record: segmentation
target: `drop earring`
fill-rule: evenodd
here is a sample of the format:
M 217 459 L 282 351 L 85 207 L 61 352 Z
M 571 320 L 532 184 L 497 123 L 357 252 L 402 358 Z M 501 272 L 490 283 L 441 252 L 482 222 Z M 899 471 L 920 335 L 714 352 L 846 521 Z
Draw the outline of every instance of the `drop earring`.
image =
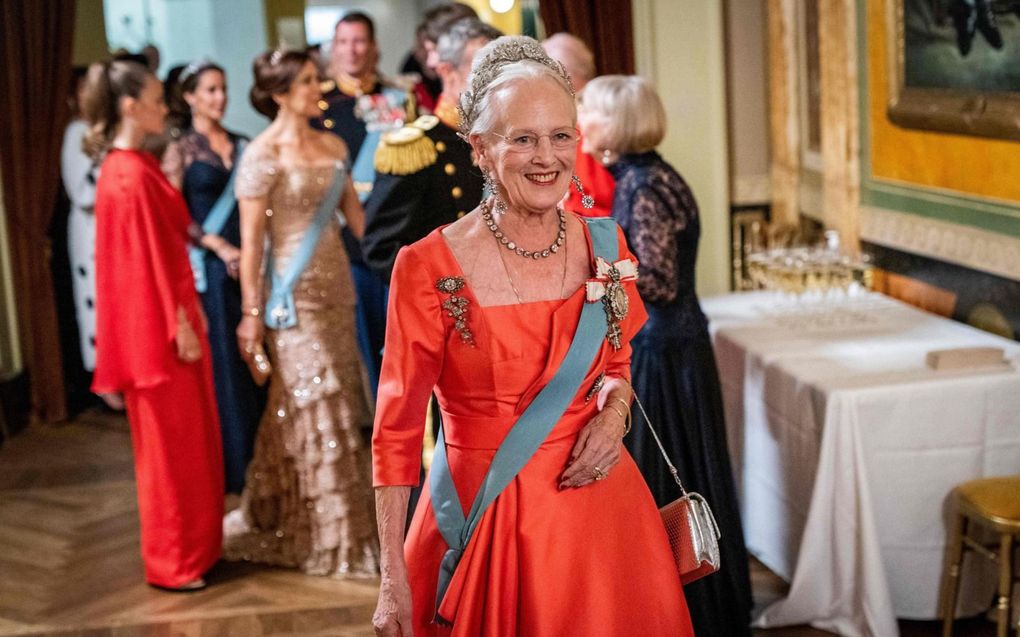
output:
M 608 149 L 604 149 L 601 154 L 601 163 L 605 166 L 609 166 L 613 161 L 613 153 Z
M 581 197 L 581 203 L 584 209 L 589 210 L 594 207 L 594 200 L 593 196 L 585 192 L 580 178 L 575 173 L 571 178 L 574 185 L 578 193 Z
M 483 175 L 484 183 L 484 188 L 483 197 L 490 196 L 494 199 L 494 204 L 492 208 L 492 213 L 503 215 L 507 209 L 507 205 L 500 195 L 497 183 L 491 171 L 486 170 Z

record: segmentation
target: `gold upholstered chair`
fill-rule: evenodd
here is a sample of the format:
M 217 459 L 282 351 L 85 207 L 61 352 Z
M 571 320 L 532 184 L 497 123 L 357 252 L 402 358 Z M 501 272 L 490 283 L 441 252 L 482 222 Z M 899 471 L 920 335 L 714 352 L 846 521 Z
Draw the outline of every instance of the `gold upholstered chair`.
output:
M 942 577 L 940 612 L 943 619 L 943 637 L 951 637 L 960 581 L 960 570 L 964 552 L 972 551 L 999 564 L 999 583 L 994 612 L 997 623 L 997 637 L 1008 637 L 1012 617 L 1011 606 L 1013 587 L 1017 580 L 1015 573 L 1015 553 L 1020 537 L 1020 475 L 968 481 L 955 487 L 950 496 L 953 519 L 946 551 L 946 559 Z M 987 546 L 975 539 L 976 526 L 999 536 L 999 544 Z

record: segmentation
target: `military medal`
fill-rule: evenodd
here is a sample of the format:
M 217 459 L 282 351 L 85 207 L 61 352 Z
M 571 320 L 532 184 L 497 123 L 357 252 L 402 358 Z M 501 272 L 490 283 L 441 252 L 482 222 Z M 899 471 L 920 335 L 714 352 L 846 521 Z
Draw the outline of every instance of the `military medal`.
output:
M 625 318 L 629 307 L 628 299 L 621 283 L 619 270 L 614 267 L 608 271 L 609 282 L 606 286 L 606 291 L 602 300 L 608 323 L 607 337 L 614 349 L 618 350 L 622 347 L 621 338 L 620 322 Z
M 629 300 L 622 282 L 637 280 L 637 267 L 633 260 L 624 259 L 611 264 L 600 257 L 596 260 L 596 276 L 586 283 L 587 298 L 589 302 L 602 301 L 608 324 L 606 338 L 615 350 L 622 349 L 622 331 L 619 324 L 627 317 L 629 309 Z
M 402 100 L 396 96 L 385 92 L 374 94 L 364 94 L 358 97 L 355 108 L 355 115 L 365 123 L 367 132 L 384 131 L 398 129 L 403 126 L 407 113 Z

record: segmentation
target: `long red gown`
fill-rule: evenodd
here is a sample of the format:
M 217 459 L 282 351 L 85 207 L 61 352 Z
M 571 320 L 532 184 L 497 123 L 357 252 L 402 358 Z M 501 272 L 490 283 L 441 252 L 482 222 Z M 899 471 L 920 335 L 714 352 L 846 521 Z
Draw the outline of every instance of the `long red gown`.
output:
M 439 612 L 453 627 L 434 624 L 438 568 L 447 547 L 436 526 L 428 489 L 421 495 L 405 545 L 412 592 L 415 635 L 476 637 L 655 636 L 693 635 L 681 585 L 659 514 L 639 471 L 627 452 L 605 480 L 577 489 L 558 490 L 558 483 L 578 433 L 596 413 L 595 401 L 583 400 L 599 374 L 629 377 L 630 345 L 616 352 L 605 341 L 571 406 L 527 465 L 486 512 L 464 554 Z M 498 445 L 518 416 L 554 374 L 570 345 L 584 299 L 583 287 L 566 300 L 480 308 L 468 284 L 456 294 L 467 299 L 466 327 L 474 344 L 467 343 L 442 305 L 450 296 L 435 289 L 438 278 L 465 277 L 439 230 L 400 252 L 393 272 L 387 331 L 373 443 L 374 482 L 376 486 L 412 486 L 418 483 L 425 407 L 435 387 L 444 425 L 450 468 L 464 511 L 468 510 Z M 631 309 L 622 326 L 625 342 L 640 328 L 646 316 L 633 282 L 626 284 Z M 631 256 L 620 234 L 620 255 Z
M 144 151 L 112 150 L 103 163 L 96 194 L 97 366 L 92 387 L 96 393 L 123 393 L 132 434 L 141 529 L 141 549 L 148 583 L 174 588 L 204 575 L 221 553 L 224 482 L 221 441 L 213 387 L 210 351 L 186 250 L 187 230 L 190 218 L 183 199 L 161 173 L 157 159 Z M 175 341 L 178 307 L 182 307 L 201 340 L 203 357 L 195 363 L 183 363 L 177 357 Z

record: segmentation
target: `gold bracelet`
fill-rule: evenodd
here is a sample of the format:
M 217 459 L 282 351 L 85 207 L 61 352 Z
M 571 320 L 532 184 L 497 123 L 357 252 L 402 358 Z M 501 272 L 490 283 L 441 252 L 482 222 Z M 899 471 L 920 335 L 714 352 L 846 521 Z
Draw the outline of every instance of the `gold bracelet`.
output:
M 615 397 L 611 400 L 617 401 L 624 405 L 624 406 L 629 414 L 631 410 L 631 404 L 623 399 L 618 397 Z
M 252 306 L 242 310 L 242 314 L 258 318 L 262 315 L 262 309 L 256 306 Z
M 611 400 L 617 401 L 624 405 L 627 410 L 624 418 L 625 424 L 625 428 L 623 436 L 624 437 L 631 431 L 632 425 L 632 415 L 630 403 L 618 397 L 615 397 Z M 620 412 L 614 408 L 613 409 L 618 413 Z
M 611 405 L 606 405 L 605 408 L 610 409 L 619 415 L 624 422 L 624 426 L 625 428 L 621 439 L 629 433 L 631 429 L 631 419 L 629 409 L 626 415 L 622 413 L 615 407 Z
M 619 415 L 622 420 L 626 421 L 626 417 L 624 413 L 623 413 L 612 405 L 606 405 L 605 407 L 606 409 L 610 409 Z

